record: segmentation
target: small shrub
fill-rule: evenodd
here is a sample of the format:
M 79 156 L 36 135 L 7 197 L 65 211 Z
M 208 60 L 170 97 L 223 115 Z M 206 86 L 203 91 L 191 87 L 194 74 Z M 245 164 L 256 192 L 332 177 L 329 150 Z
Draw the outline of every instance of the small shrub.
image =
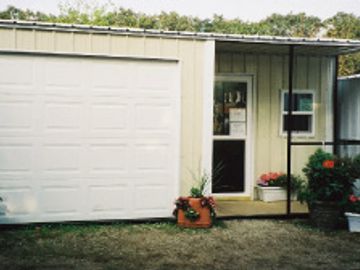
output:
M 352 161 L 348 158 L 339 158 L 320 149 L 318 149 L 314 154 L 310 156 L 307 164 L 303 171 L 308 180 L 308 183 L 302 187 L 298 197 L 302 201 L 306 201 L 310 204 L 315 201 L 333 201 L 345 204 L 349 195 L 352 191 L 352 187 L 354 179 L 352 173 Z

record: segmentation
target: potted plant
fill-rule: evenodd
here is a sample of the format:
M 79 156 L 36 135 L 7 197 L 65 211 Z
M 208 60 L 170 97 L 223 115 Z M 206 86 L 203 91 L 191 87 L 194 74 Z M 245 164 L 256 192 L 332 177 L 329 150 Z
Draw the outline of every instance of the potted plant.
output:
M 347 201 L 345 216 L 347 217 L 349 229 L 350 232 L 360 232 L 360 154 L 356 156 L 355 156 L 353 160 L 352 167 L 352 175 L 354 179 L 353 192 L 348 198 L 348 203 Z
M 282 173 L 270 172 L 269 173 L 261 175 L 259 179 L 257 184 L 258 196 L 260 200 L 267 202 L 286 200 L 287 198 L 287 175 Z M 291 175 L 291 199 L 296 201 L 297 197 L 297 192 L 302 182 L 302 180 L 299 176 Z
M 349 197 L 347 206 L 346 208 L 347 212 L 345 212 L 345 216 L 347 217 L 349 229 L 350 232 L 360 232 L 360 195 L 359 197 L 354 195 L 355 194 L 351 194 Z
M 216 217 L 215 206 L 215 201 L 213 197 L 209 196 L 205 196 L 205 190 L 207 185 L 209 181 L 209 178 L 205 173 L 201 178 L 199 185 L 191 188 L 190 192 L 190 196 L 186 197 L 179 197 L 175 202 L 175 209 L 173 213 L 177 220 L 177 224 L 182 227 L 195 228 L 208 228 L 212 226 L 213 221 Z
M 314 154 L 309 157 L 309 160 L 303 171 L 308 180 L 307 184 L 303 186 L 300 194 L 300 201 L 306 201 L 310 211 L 310 220 L 314 226 L 326 229 L 333 229 L 337 227 L 343 208 L 349 195 L 352 191 L 353 177 L 351 172 L 352 170 L 352 164 L 350 159 L 346 158 L 339 158 L 320 149 L 318 149 Z

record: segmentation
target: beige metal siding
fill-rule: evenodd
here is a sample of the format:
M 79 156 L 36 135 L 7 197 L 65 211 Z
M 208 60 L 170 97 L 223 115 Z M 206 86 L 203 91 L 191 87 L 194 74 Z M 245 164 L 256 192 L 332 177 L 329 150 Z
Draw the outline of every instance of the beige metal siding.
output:
M 254 138 L 255 150 L 255 158 L 254 156 L 255 169 L 254 182 L 261 173 L 272 171 L 286 171 L 286 137 L 280 134 L 280 123 L 281 107 L 280 105 L 281 89 L 288 89 L 288 57 L 279 55 L 265 55 L 245 54 L 234 52 L 216 52 L 216 74 L 227 73 L 254 75 L 254 89 L 256 98 L 254 111 L 255 115 L 253 122 L 253 127 L 256 131 Z M 327 124 L 329 116 L 329 105 L 327 101 L 332 90 L 332 75 L 333 59 L 328 57 L 314 57 L 296 56 L 295 61 L 294 89 L 308 89 L 315 90 L 316 94 L 316 101 L 315 112 L 316 116 L 315 137 L 295 137 L 294 140 L 309 141 L 322 141 L 331 136 L 331 129 Z M 301 147 L 293 146 L 293 172 L 300 173 L 310 154 L 314 152 L 317 147 L 303 146 Z
M 51 52 L 90 53 L 96 53 L 110 55 L 169 58 L 174 58 L 179 59 L 181 67 L 181 161 L 181 194 L 187 194 L 190 187 L 193 183 L 190 172 L 198 174 L 200 170 L 202 147 L 202 97 L 204 66 L 204 60 L 203 62 L 205 41 L 186 39 L 139 37 L 128 35 L 96 34 L 88 33 L 32 30 L 0 29 L 0 49 Z

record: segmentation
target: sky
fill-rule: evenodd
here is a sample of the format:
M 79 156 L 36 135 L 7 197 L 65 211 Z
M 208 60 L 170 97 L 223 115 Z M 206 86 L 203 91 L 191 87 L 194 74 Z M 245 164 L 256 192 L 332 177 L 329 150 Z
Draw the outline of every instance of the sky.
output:
M 308 15 L 313 15 L 325 19 L 330 17 L 341 11 L 354 14 L 360 17 L 360 0 L 245 0 L 151 0 L 79 0 L 0 0 L 0 10 L 5 9 L 9 4 L 21 8 L 27 8 L 36 11 L 41 11 L 55 14 L 59 14 L 59 3 L 82 1 L 92 3 L 104 4 L 110 2 L 117 7 L 130 8 L 138 12 L 140 11 L 149 14 L 156 14 L 162 11 L 175 11 L 183 15 L 188 15 L 197 16 L 203 19 L 212 17 L 214 13 L 223 15 L 226 19 L 239 18 L 245 21 L 258 21 L 265 18 L 273 13 L 278 13 L 283 14 L 304 12 Z

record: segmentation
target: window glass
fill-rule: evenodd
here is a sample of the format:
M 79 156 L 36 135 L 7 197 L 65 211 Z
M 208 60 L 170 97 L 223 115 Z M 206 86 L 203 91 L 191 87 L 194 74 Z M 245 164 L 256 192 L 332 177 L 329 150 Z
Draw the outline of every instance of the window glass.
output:
M 213 125 L 213 135 L 228 135 L 237 137 L 246 136 L 246 114 L 247 92 L 246 93 L 247 86 L 245 82 L 238 82 L 220 81 L 215 82 L 214 92 Z
M 309 93 L 294 93 L 293 96 L 293 111 L 306 112 L 311 112 L 313 109 L 313 94 Z M 287 112 L 288 110 L 288 93 L 284 93 L 284 103 L 283 110 Z
M 314 94 L 306 92 L 307 93 L 293 92 L 293 114 L 292 119 L 293 121 L 292 126 L 292 130 L 296 133 L 313 133 L 314 109 Z M 287 116 L 289 106 L 288 105 L 288 92 L 283 92 L 282 105 L 282 132 L 286 132 L 288 129 L 288 114 Z

